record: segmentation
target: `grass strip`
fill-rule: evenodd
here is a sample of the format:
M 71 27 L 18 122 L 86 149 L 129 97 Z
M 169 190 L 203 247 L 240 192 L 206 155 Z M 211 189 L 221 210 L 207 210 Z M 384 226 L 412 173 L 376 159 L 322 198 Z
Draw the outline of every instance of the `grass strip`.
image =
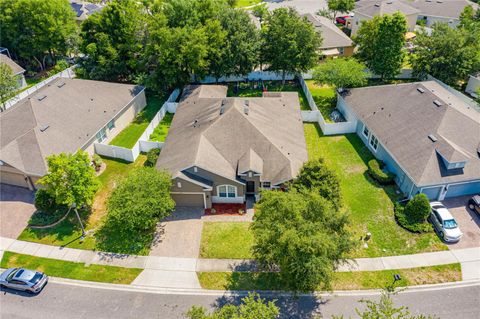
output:
M 126 268 L 113 266 L 93 265 L 88 266 L 84 263 L 64 261 L 60 260 L 38 257 L 6 251 L 1 261 L 1 267 L 5 268 L 22 267 L 43 272 L 50 276 L 89 281 L 122 284 L 129 284 L 141 273 L 142 269 L 136 268 Z

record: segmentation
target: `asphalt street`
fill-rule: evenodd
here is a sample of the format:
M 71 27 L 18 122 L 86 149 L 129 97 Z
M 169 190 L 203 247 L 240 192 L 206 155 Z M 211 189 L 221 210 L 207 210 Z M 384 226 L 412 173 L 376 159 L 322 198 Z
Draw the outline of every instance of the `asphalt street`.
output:
M 183 318 L 183 314 L 193 305 L 201 305 L 211 309 L 227 302 L 238 302 L 241 298 L 214 292 L 205 294 L 150 292 L 145 290 L 109 288 L 113 286 L 98 286 L 94 284 L 88 287 L 66 283 L 50 282 L 39 295 L 33 296 L 8 290 L 2 290 L 0 297 L 0 318 L 10 319 L 27 318 L 49 319 L 66 318 L 74 319 L 81 318 L 113 318 L 117 319 L 130 318 L 141 319 L 154 318 L 158 319 Z M 478 318 L 480 313 L 480 283 L 456 287 L 448 286 L 438 286 L 431 288 L 407 290 L 394 297 L 397 305 L 408 306 L 413 314 L 434 314 L 442 318 L 456 318 L 469 319 Z M 347 317 L 355 318 L 355 307 L 363 308 L 357 301 L 364 298 L 373 299 L 378 298 L 378 294 L 370 292 L 364 293 L 342 293 L 318 297 L 310 296 L 301 296 L 297 298 L 286 296 L 276 296 L 277 304 L 281 309 L 282 318 L 310 318 L 315 314 L 322 318 L 330 318 L 334 314 L 343 314 Z

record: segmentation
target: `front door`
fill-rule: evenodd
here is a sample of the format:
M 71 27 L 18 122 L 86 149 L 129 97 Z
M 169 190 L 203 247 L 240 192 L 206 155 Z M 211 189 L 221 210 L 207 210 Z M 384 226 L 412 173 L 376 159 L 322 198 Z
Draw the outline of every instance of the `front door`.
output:
M 254 193 L 255 191 L 255 182 L 253 181 L 247 181 L 246 186 L 246 193 Z

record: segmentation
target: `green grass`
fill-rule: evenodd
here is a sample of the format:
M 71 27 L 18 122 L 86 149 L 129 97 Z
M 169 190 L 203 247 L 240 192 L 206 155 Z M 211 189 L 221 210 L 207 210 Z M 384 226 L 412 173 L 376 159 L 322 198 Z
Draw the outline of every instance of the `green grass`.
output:
M 235 6 L 238 8 L 246 7 L 258 4 L 259 3 L 263 1 L 261 0 L 238 0 Z
M 164 142 L 168 133 L 170 127 L 173 119 L 174 114 L 170 113 L 166 113 L 165 115 L 157 126 L 152 133 L 149 138 L 150 141 Z
M 377 271 L 351 272 L 340 272 L 336 273 L 332 286 L 333 290 L 354 290 L 384 288 L 393 283 L 393 274 L 399 274 L 402 279 L 396 282 L 395 287 L 399 287 L 459 281 L 461 280 L 461 268 L 459 263 L 454 264 L 406 269 Z M 260 273 L 238 272 L 201 272 L 197 274 L 201 285 L 205 289 L 228 290 L 284 290 L 277 273 Z
M 201 258 L 229 258 L 236 259 L 251 258 L 251 247 L 253 244 L 253 235 L 249 230 L 250 222 L 204 222 L 201 242 L 200 255 Z
M 281 81 L 264 81 L 265 86 L 267 87 L 267 91 L 272 92 L 297 92 L 299 96 L 300 106 L 300 110 L 311 110 L 308 104 L 308 102 L 302 89 L 297 82 L 293 81 L 286 81 L 285 85 L 282 85 Z M 235 95 L 234 90 L 235 84 L 231 83 L 229 84 L 228 89 L 227 96 L 250 97 L 261 97 L 263 93 L 261 86 L 255 89 L 253 87 L 253 82 L 251 82 L 247 85 L 241 82 L 239 91 Z
M 143 133 L 152 119 L 155 115 L 160 109 L 165 101 L 163 98 L 152 96 L 147 97 L 148 102 L 146 106 L 136 117 L 134 121 L 117 135 L 109 144 L 112 145 L 128 148 L 132 148 Z
M 93 265 L 88 266 L 84 263 L 71 262 L 53 259 L 37 257 L 29 255 L 19 254 L 7 251 L 3 255 L 1 263 L 2 268 L 22 267 L 43 272 L 49 276 L 66 278 L 89 281 L 102 282 L 120 284 L 129 284 L 141 273 L 142 269 L 134 268 L 125 268 L 113 266 Z
M 324 136 L 316 123 L 305 123 L 304 127 L 309 159 L 324 158 L 327 165 L 334 170 L 339 177 L 345 209 L 350 213 L 352 230 L 357 239 L 369 232 L 373 235 L 368 244 L 368 248 L 360 248 L 353 253 L 351 257 L 373 257 L 408 254 L 448 249 L 434 233 L 420 234 L 414 234 L 400 227 L 394 219 L 393 202 L 399 199 L 396 186 L 381 187 L 367 175 L 367 162 L 374 157 L 356 134 L 350 134 L 338 136 Z
M 82 212 L 81 216 L 83 220 L 87 232 L 92 230 L 92 232 L 100 226 L 106 214 L 106 202 L 114 186 L 118 181 L 129 173 L 133 168 L 142 166 L 146 158 L 146 155 L 140 155 L 134 164 L 123 161 L 114 159 L 102 158 L 106 165 L 106 169 L 98 178 L 100 182 L 100 187 L 95 196 L 91 212 Z M 20 235 L 17 239 L 21 240 L 56 246 L 65 246 L 71 248 L 76 248 L 90 250 L 95 249 L 96 245 L 94 234 L 89 233 L 83 241 L 80 241 L 81 231 L 78 221 L 72 211 L 69 216 L 65 221 L 55 227 L 46 229 L 31 229 L 27 227 Z
M 336 94 L 335 90 L 331 87 L 324 85 L 323 86 L 315 84 L 314 80 L 305 80 L 307 86 L 317 106 L 323 117 L 327 123 L 332 123 L 334 122 L 330 119 L 330 115 L 336 107 Z

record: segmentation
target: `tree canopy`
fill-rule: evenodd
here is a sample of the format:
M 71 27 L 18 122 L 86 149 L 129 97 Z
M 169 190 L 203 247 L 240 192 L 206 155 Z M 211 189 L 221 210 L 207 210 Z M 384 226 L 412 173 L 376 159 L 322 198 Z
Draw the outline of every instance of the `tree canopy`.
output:
M 170 175 L 163 171 L 159 171 L 152 167 L 136 168 L 128 174 L 127 177 L 120 181 L 108 200 L 107 205 L 108 214 L 104 224 L 97 234 L 99 239 L 99 245 L 102 250 L 120 253 L 138 253 L 150 245 L 157 223 L 171 213 L 175 206 L 174 202 L 170 195 L 170 189 L 172 184 Z
M 12 56 L 29 64 L 29 66 L 35 66 L 42 70 L 49 64 L 55 64 L 57 57 L 66 55 L 71 49 L 75 47 L 77 39 L 77 26 L 75 20 L 75 15 L 68 0 L 18 0 L 14 1 L 0 1 L 0 37 L 2 40 L 2 46 L 8 47 Z
M 304 72 L 312 68 L 316 63 L 318 59 L 318 51 L 322 42 L 321 37 L 315 30 L 314 26 L 304 18 L 300 17 L 296 11 L 292 8 L 280 8 L 275 10 L 268 16 L 262 29 L 262 36 L 263 40 L 262 47 L 262 58 L 270 70 L 282 73 L 283 82 L 287 73 L 291 73 Z
M 217 309 L 209 315 L 204 307 L 193 306 L 186 314 L 187 319 L 273 319 L 277 318 L 279 314 L 279 310 L 274 301 L 267 301 L 263 299 L 256 293 L 249 293 L 248 296 L 244 297 L 240 305 L 227 304 Z
M 434 25 L 430 36 L 425 32 L 418 34 L 414 41 L 415 47 L 414 53 L 410 58 L 414 76 L 424 78 L 429 74 L 447 84 L 454 86 L 459 87 L 462 81 L 465 81 L 470 73 L 476 70 L 480 70 L 480 22 L 473 24 L 467 24 L 463 27 L 453 28 L 444 23 L 438 23 Z
M 404 48 L 405 42 L 405 34 L 407 31 L 407 22 L 405 17 L 401 12 L 397 12 L 392 15 L 375 16 L 372 20 L 363 20 L 356 36 L 353 38 L 358 47 L 357 57 L 366 64 L 371 71 L 382 79 L 394 78 L 401 70 L 405 56 Z
M 95 194 L 98 188 L 99 184 L 95 174 L 95 170 L 90 164 L 90 160 L 89 155 L 85 152 L 80 150 L 74 154 L 69 154 L 63 153 L 51 155 L 46 158 L 48 166 L 48 173 L 36 182 L 44 186 L 46 191 L 55 201 L 57 205 L 64 205 L 69 206 L 76 203 L 77 207 L 85 206 L 91 206 Z
M 5 111 L 5 102 L 14 96 L 17 90 L 17 80 L 12 71 L 10 67 L 4 63 L 0 63 L 0 111 Z
M 339 58 L 335 59 L 328 59 L 313 70 L 313 79 L 320 84 L 327 84 L 335 87 L 336 88 L 352 88 L 366 85 L 369 74 L 366 70 L 366 65 L 352 58 Z
M 287 289 L 298 291 L 312 291 L 318 288 L 330 288 L 333 275 L 337 266 L 345 260 L 345 254 L 351 250 L 353 246 L 350 233 L 347 229 L 348 219 L 347 215 L 343 212 L 336 211 L 329 202 L 314 191 L 300 193 L 292 190 L 288 192 L 270 191 L 262 191 L 262 197 L 256 207 L 255 219 L 251 227 L 254 237 L 254 245 L 253 250 L 255 258 L 263 265 L 267 267 L 278 267 L 280 279 Z
M 320 14 L 329 18 L 333 20 L 337 17 L 337 14 L 341 12 L 345 13 L 349 13 L 351 11 L 355 8 L 355 0 L 327 0 L 327 9 L 320 10 Z

